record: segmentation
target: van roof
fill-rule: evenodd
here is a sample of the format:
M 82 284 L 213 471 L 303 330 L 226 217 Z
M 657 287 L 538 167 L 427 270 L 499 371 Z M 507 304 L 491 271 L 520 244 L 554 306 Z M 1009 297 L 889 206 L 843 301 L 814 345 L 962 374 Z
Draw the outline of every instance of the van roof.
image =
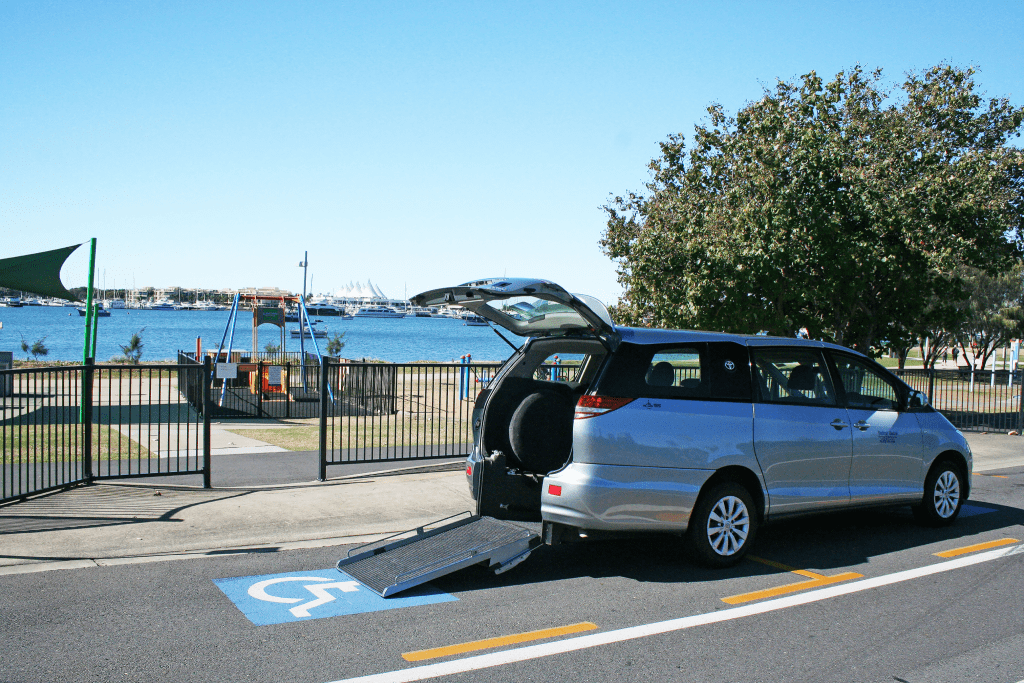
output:
M 806 346 L 839 350 L 864 356 L 864 354 L 840 345 L 822 341 L 785 337 L 740 334 L 694 330 L 680 330 L 624 327 L 616 326 L 615 331 L 620 335 L 622 342 L 637 344 L 656 344 L 677 342 L 730 341 L 748 346 L 779 345 Z

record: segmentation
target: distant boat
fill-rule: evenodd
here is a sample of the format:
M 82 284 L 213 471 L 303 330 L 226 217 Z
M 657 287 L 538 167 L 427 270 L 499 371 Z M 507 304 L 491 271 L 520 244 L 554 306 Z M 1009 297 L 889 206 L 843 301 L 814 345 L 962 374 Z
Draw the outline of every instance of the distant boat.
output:
M 359 308 L 354 317 L 387 318 L 404 318 L 406 314 L 386 306 L 373 305 Z
M 176 310 L 175 304 L 166 299 L 159 299 L 144 306 L 145 309 L 152 310 L 171 311 Z
M 328 334 L 327 329 L 318 328 L 314 322 L 312 325 L 305 325 L 301 328 L 291 328 L 289 331 L 291 337 L 296 338 L 304 337 L 307 338 L 326 338 Z
M 471 313 L 465 313 L 459 317 L 463 320 L 463 324 L 469 326 L 487 326 L 488 322 L 481 316 Z
M 95 313 L 99 317 L 110 317 L 111 314 L 110 311 L 105 308 L 102 303 L 97 303 Z M 85 317 L 87 313 L 86 307 L 79 307 L 75 308 L 80 316 Z

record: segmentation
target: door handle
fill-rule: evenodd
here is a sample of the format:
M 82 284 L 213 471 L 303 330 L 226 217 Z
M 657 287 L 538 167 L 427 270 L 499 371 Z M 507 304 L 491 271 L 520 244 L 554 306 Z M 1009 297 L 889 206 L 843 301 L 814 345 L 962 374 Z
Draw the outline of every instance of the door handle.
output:
M 861 420 L 853 425 L 862 431 L 866 431 L 870 428 L 870 424 L 863 420 Z
M 846 422 L 839 418 L 835 418 L 830 425 L 838 431 L 840 431 L 847 426 L 848 426 Z

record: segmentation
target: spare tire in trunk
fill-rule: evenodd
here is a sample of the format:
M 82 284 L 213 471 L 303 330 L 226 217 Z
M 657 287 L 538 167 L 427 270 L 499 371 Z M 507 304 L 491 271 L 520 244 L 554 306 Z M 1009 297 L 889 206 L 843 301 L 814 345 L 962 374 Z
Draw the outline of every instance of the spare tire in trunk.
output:
M 571 451 L 574 404 L 571 398 L 552 390 L 542 390 L 531 394 L 516 408 L 509 425 L 509 439 L 514 455 L 527 471 L 545 474 L 560 468 L 568 459 Z

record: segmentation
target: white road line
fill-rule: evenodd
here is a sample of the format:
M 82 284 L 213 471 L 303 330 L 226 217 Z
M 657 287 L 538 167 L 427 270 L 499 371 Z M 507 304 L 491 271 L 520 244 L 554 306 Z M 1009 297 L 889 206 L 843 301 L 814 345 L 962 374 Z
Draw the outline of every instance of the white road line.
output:
M 709 613 L 647 624 L 472 657 L 342 680 L 332 683 L 404 683 L 477 670 L 631 640 L 770 612 L 824 600 L 974 565 L 1018 554 L 1024 553 L 1024 545 L 1016 545 L 882 576 L 844 584 L 840 584 L 808 592 Z

